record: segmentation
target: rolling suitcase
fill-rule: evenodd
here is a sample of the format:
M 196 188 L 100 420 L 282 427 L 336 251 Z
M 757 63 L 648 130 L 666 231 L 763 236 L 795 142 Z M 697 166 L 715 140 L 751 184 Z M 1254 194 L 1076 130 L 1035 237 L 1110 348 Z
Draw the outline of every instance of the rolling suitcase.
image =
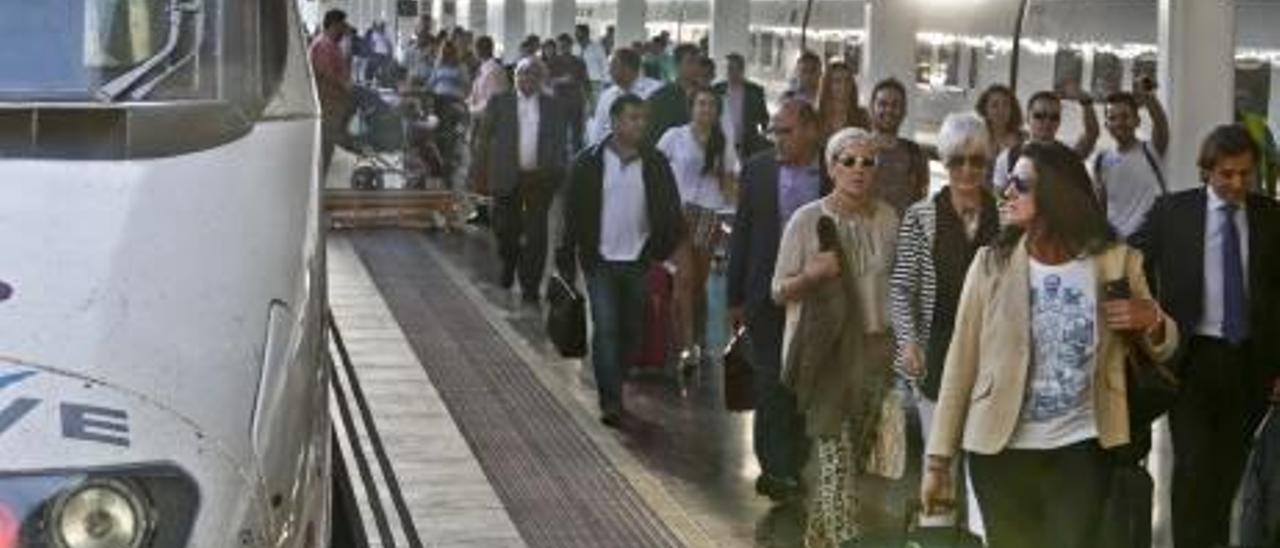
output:
M 633 367 L 646 370 L 663 370 L 668 362 L 672 343 L 673 317 L 673 276 L 661 262 L 652 266 L 647 274 L 646 281 L 647 292 L 644 310 L 641 340 L 628 361 Z

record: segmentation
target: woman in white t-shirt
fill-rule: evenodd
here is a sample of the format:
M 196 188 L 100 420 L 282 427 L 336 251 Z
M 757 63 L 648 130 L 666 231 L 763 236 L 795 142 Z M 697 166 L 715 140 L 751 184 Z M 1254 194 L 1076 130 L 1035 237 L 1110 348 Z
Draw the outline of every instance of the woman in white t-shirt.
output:
M 1118 241 L 1091 189 L 1088 175 L 1075 153 L 1060 143 L 1027 143 L 1010 176 L 1002 212 L 1008 226 L 992 245 L 981 249 L 971 264 L 960 299 L 927 448 L 928 461 L 921 489 L 926 513 L 938 513 L 951 502 L 951 462 L 962 448 L 966 453 L 990 548 L 1044 546 L 1083 548 L 1103 545 L 1100 524 L 1114 464 L 1108 451 L 1143 438 L 1143 431 L 1131 432 L 1124 370 L 1126 355 L 1135 345 L 1155 361 L 1167 360 L 1177 347 L 1177 327 L 1150 296 L 1139 253 Z M 1113 282 L 1132 297 L 1106 299 Z
M 719 235 L 717 213 L 729 209 L 739 167 L 737 155 L 731 140 L 727 139 L 721 120 L 723 108 L 720 97 L 709 88 L 701 87 L 690 95 L 691 123 L 666 130 L 656 146 L 669 160 L 676 180 L 684 210 L 686 236 L 674 255 L 676 269 L 674 291 L 677 333 L 682 368 L 691 368 L 701 359 L 701 349 L 694 342 L 698 303 L 705 303 L 705 289 L 716 239 Z

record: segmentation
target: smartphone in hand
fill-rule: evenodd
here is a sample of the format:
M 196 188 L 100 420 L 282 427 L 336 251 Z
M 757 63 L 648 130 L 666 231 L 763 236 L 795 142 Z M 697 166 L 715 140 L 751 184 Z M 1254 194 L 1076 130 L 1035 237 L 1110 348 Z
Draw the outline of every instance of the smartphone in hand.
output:
M 1104 286 L 1105 295 L 1104 296 L 1105 300 L 1127 300 L 1131 298 L 1131 293 L 1129 285 L 1126 279 L 1121 278 L 1107 281 Z

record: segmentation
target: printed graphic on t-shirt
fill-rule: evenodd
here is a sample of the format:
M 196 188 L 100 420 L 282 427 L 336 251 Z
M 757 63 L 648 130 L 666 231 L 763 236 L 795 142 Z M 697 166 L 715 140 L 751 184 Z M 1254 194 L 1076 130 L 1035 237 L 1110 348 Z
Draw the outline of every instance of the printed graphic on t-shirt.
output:
M 1057 273 L 1052 273 L 1038 279 L 1033 275 L 1031 293 L 1033 311 L 1032 330 L 1034 351 L 1032 377 L 1024 410 L 1024 420 L 1039 422 L 1056 419 L 1086 404 L 1089 396 L 1090 368 L 1094 355 L 1096 333 L 1095 324 L 1095 304 L 1091 295 L 1079 283 L 1088 283 L 1087 277 L 1062 276 Z

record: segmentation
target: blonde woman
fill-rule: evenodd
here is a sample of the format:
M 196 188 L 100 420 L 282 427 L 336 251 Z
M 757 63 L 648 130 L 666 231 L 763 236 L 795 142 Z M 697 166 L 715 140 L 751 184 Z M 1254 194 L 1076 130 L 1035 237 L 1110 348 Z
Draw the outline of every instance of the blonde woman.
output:
M 857 480 L 879 430 L 880 410 L 892 382 L 891 357 L 894 346 L 888 310 L 888 283 L 895 250 L 898 219 L 892 207 L 875 197 L 877 150 L 870 133 L 858 128 L 847 128 L 830 137 L 824 157 L 835 188 L 829 196 L 800 208 L 788 223 L 782 239 L 772 285 L 774 300 L 786 306 L 783 354 L 785 358 L 784 382 L 795 392 L 800 412 L 804 413 L 807 433 L 814 438 L 818 470 L 817 483 L 811 491 L 805 537 L 808 548 L 839 546 L 859 538 Z

